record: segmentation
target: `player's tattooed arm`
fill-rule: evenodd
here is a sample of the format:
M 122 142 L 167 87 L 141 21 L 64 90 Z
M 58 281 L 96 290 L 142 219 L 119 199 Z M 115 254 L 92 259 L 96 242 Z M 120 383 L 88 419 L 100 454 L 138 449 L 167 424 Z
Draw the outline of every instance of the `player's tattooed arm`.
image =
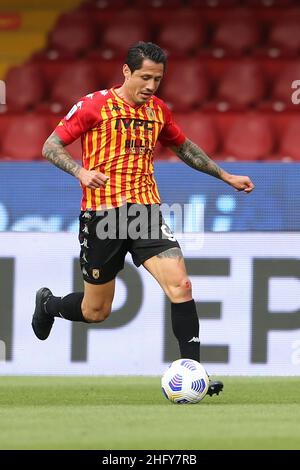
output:
M 194 143 L 187 138 L 184 143 L 177 147 L 172 147 L 172 150 L 176 153 L 178 157 L 188 165 L 193 168 L 197 170 L 208 174 L 220 179 L 223 179 L 222 175 L 223 171 L 214 161 L 210 159 L 206 153 L 199 147 Z
M 184 143 L 177 147 L 172 147 L 172 149 L 182 161 L 191 167 L 199 171 L 206 173 L 219 179 L 230 185 L 238 191 L 243 191 L 249 194 L 254 188 L 254 184 L 248 176 L 235 175 L 228 173 L 222 169 L 211 159 L 208 156 L 205 152 L 190 140 L 186 139 Z
M 66 145 L 54 131 L 48 138 L 45 143 L 43 147 L 43 156 L 56 166 L 62 170 L 78 178 L 78 174 L 82 167 L 75 161 L 73 159 L 70 154 L 66 151 L 65 146 Z
M 95 170 L 87 170 L 79 165 L 64 148 L 66 145 L 54 131 L 46 141 L 43 147 L 43 156 L 60 169 L 74 176 L 80 181 L 81 185 L 92 189 L 96 189 L 100 187 L 105 187 L 110 178 L 104 174 Z

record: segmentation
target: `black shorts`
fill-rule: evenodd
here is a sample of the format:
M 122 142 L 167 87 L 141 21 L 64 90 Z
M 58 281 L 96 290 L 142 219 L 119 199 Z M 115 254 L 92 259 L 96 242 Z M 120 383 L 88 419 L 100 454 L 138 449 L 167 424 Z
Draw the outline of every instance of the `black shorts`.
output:
M 180 247 L 176 239 L 164 220 L 158 204 L 148 205 L 128 203 L 123 206 L 102 211 L 89 211 L 81 212 L 80 217 L 79 241 L 81 246 L 80 259 L 81 270 L 85 281 L 92 284 L 103 284 L 115 278 L 118 272 L 123 269 L 126 253 L 131 253 L 134 264 L 138 267 L 148 259 L 171 248 Z

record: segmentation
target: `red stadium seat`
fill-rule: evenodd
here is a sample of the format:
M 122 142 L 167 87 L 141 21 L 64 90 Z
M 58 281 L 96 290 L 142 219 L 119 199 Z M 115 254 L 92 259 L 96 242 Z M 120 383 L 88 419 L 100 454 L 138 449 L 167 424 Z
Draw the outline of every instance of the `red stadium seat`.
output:
M 179 126 L 182 130 L 186 137 L 195 143 L 210 155 L 214 154 L 217 151 L 219 143 L 219 137 L 215 122 L 213 118 L 209 115 L 197 112 L 191 112 L 193 113 L 175 114 L 174 119 Z
M 106 60 L 102 58 L 102 54 L 101 50 L 94 50 L 87 56 L 92 60 L 91 64 L 99 81 L 100 87 L 101 89 L 106 88 L 110 88 L 111 86 L 123 83 L 124 79 L 122 68 L 124 61 L 120 59 L 114 60 Z
M 51 32 L 49 43 L 49 48 L 56 52 L 59 55 L 65 57 L 77 57 L 85 53 L 95 45 L 96 39 L 96 35 L 91 23 L 75 21 L 74 22 L 65 24 L 64 23 L 58 24 L 56 28 Z
M 102 56 L 107 59 L 119 57 L 125 58 L 128 48 L 132 45 L 140 41 L 150 41 L 151 37 L 148 25 L 148 21 L 147 19 L 141 10 L 132 10 L 130 9 L 118 14 L 114 18 L 113 23 L 107 24 L 103 31 L 101 49 L 102 47 L 103 52 Z
M 271 49 L 276 49 L 272 51 L 273 56 L 276 51 L 278 56 L 280 54 L 285 56 L 290 55 L 297 55 L 300 51 L 300 37 L 299 18 L 291 18 L 287 19 L 281 19 L 278 23 L 274 25 L 270 32 L 268 44 Z
M 43 144 L 50 134 L 51 131 L 47 117 L 33 114 L 22 114 L 16 116 L 7 127 L 2 142 L 0 151 L 2 156 L 17 160 L 19 161 L 30 160 L 41 158 L 42 148 Z
M 127 3 L 128 3 L 127 0 L 87 0 L 79 7 L 83 10 L 96 9 L 100 10 L 111 9 L 118 9 L 126 7 Z
M 136 0 L 137 7 L 148 8 L 170 8 L 168 9 L 176 8 L 180 7 L 182 4 L 182 0 Z
M 294 2 L 294 0 L 244 0 L 245 5 L 246 5 L 250 7 L 254 7 L 259 6 L 272 8 L 273 7 L 286 7 L 292 5 Z
M 6 78 L 7 104 L 9 111 L 25 111 L 34 108 L 37 103 L 43 99 L 45 92 L 45 86 L 41 72 L 39 68 L 36 64 L 27 64 L 25 65 L 11 68 L 7 74 Z
M 240 117 L 232 126 L 225 138 L 223 153 L 232 156 L 238 160 L 244 160 L 248 161 L 262 159 L 266 156 L 272 153 L 274 146 L 274 138 L 271 126 L 269 120 L 263 115 L 251 113 Z
M 264 96 L 266 87 L 265 78 L 262 70 L 256 62 L 250 59 L 236 63 L 229 68 L 228 69 L 220 80 L 217 92 L 217 106 L 220 111 L 226 111 L 229 109 L 244 109 L 258 103 Z
M 300 161 L 300 131 L 299 133 L 300 125 L 300 117 L 296 117 L 292 118 L 288 125 L 283 132 L 280 144 L 280 153 L 285 157 L 295 160 Z
M 283 10 L 284 11 L 284 15 L 283 18 L 286 19 L 300 18 L 300 14 L 299 1 L 297 0 L 292 1 L 293 5 L 287 9 Z
M 196 23 L 174 22 L 171 21 L 164 25 L 158 36 L 157 42 L 171 56 L 185 56 L 195 54 L 200 47 L 205 43 L 205 28 L 201 25 Z
M 121 23 L 123 24 L 114 23 L 106 29 L 106 30 L 103 34 L 103 57 L 110 59 L 111 58 L 120 57 L 125 58 L 128 48 L 141 40 L 148 41 L 151 39 L 150 34 L 146 26 L 142 24 L 135 24 Z
M 53 86 L 51 96 L 51 100 L 54 107 L 52 105 L 52 110 L 58 112 L 63 112 L 69 108 L 78 101 L 79 98 L 87 94 L 95 91 L 99 88 L 97 79 L 96 79 L 94 70 L 90 63 L 83 61 L 78 61 L 71 65 L 67 65 L 58 77 Z
M 192 7 L 209 7 L 213 8 L 228 7 L 237 5 L 241 2 L 238 0 L 189 0 L 189 5 Z
M 158 38 L 158 32 L 162 30 L 170 24 L 175 25 L 198 25 L 202 31 L 203 29 L 203 20 L 199 10 L 197 9 L 195 10 L 191 8 L 184 7 L 182 8 L 176 8 L 172 9 L 168 8 L 162 9 L 153 9 L 149 10 L 149 15 L 150 23 L 154 31 L 156 39 L 154 42 L 157 42 L 159 45 Z M 178 35 L 178 43 L 182 39 Z
M 134 8 L 125 8 L 125 9 L 118 11 L 114 17 L 114 22 L 120 24 L 124 23 L 128 23 L 132 26 L 139 23 L 144 24 L 148 24 L 148 18 L 147 18 L 142 10 Z
M 238 9 L 236 14 L 232 14 L 219 24 L 214 32 L 212 40 L 213 54 L 216 56 L 221 57 L 226 54 L 241 55 L 250 52 L 259 42 L 261 34 L 260 27 L 251 15 L 247 12 L 241 11 L 241 15 L 239 18 Z
M 87 25 L 90 23 L 91 27 L 93 27 L 93 19 L 92 12 L 89 11 L 84 9 L 78 8 L 73 10 L 62 13 L 57 19 L 57 21 L 53 29 L 54 30 L 69 26 L 74 24 L 79 26 L 82 24 Z
M 15 118 L 15 114 L 13 113 L 2 113 L 4 114 L 0 114 L 0 161 L 6 157 L 2 152 L 1 150 L 2 148 L 2 142 L 5 136 L 6 132 L 9 127 L 11 123 Z M 0 104 L 0 111 L 2 107 Z
M 282 111 L 289 108 L 295 109 L 295 106 L 292 102 L 291 98 L 293 90 L 291 87 L 294 80 L 300 79 L 300 61 L 298 60 L 295 62 L 293 62 L 285 66 L 280 73 L 275 81 L 272 94 L 273 108 L 277 111 Z
M 172 109 L 178 111 L 191 109 L 197 107 L 207 99 L 209 95 L 210 87 L 205 68 L 200 63 L 193 60 L 178 60 L 169 63 L 166 73 L 166 76 L 163 80 L 161 87 L 161 95 Z

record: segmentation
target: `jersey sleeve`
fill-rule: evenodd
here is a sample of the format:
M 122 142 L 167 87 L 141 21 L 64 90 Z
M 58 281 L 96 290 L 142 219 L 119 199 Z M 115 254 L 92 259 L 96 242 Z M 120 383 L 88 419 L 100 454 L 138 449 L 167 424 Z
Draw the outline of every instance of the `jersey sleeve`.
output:
M 83 134 L 96 125 L 100 119 L 100 104 L 98 99 L 91 94 L 80 99 L 71 109 L 67 115 L 63 118 L 55 129 L 55 132 L 67 146 L 79 138 Z
M 165 103 L 161 102 L 164 119 L 165 122 L 161 132 L 160 133 L 158 139 L 161 144 L 168 147 L 173 146 L 179 146 L 187 139 L 179 127 L 175 122 L 169 109 Z

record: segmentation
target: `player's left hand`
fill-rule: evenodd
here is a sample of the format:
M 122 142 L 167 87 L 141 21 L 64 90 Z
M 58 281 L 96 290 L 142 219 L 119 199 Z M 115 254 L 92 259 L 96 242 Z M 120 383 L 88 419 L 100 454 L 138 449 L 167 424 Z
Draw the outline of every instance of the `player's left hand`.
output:
M 231 185 L 233 187 L 238 191 L 243 191 L 247 193 L 248 193 L 252 192 L 255 187 L 253 183 L 249 177 L 247 176 L 233 175 L 229 175 L 227 179 L 227 183 Z

